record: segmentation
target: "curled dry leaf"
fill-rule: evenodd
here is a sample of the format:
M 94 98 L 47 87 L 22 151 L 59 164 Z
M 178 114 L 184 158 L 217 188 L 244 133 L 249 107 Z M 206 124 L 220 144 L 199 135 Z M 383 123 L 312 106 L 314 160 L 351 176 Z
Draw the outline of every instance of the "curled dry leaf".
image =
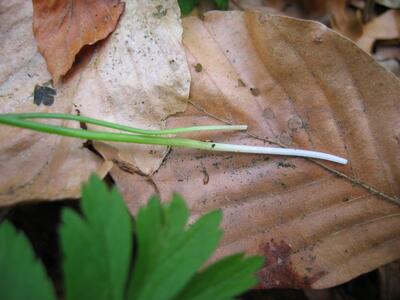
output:
M 101 159 L 82 147 L 82 141 L 47 135 L 9 127 L 1 127 L 0 135 L 0 206 L 14 203 L 25 200 L 53 199 L 78 197 L 81 183 L 86 180 L 91 172 L 98 172 L 102 177 L 107 172 L 110 166 L 104 165 Z M 0 47 L 0 109 L 0 113 L 21 112 L 71 112 L 71 99 L 76 81 L 67 86 L 54 90 L 50 83 L 50 76 L 46 69 L 46 63 L 38 52 L 32 32 L 32 5 L 30 1 L 20 0 L 2 1 L 0 5 L 0 40 L 5 42 Z
M 392 40 L 400 38 L 400 11 L 396 10 L 389 10 L 381 15 L 375 18 L 363 27 L 363 33 L 356 41 L 357 45 L 365 51 L 371 54 L 373 45 L 376 40 Z
M 112 175 L 124 193 L 130 207 L 133 211 L 154 192 L 159 192 L 167 200 L 173 191 L 181 193 L 189 202 L 192 213 L 197 216 L 211 209 L 222 208 L 224 213 L 224 239 L 218 251 L 219 256 L 241 251 L 266 256 L 266 264 L 261 273 L 262 287 L 323 288 L 336 285 L 400 257 L 400 207 L 395 204 L 400 194 L 400 157 L 399 152 L 400 130 L 400 82 L 353 43 L 318 23 L 277 16 L 270 16 L 257 12 L 214 12 L 206 14 L 203 21 L 193 16 L 184 20 L 184 44 L 191 68 L 192 79 L 191 92 L 192 104 L 187 111 L 169 118 L 168 126 L 211 123 L 221 119 L 237 124 L 249 124 L 249 133 L 213 134 L 211 140 L 245 144 L 263 145 L 271 141 L 278 144 L 333 153 L 350 159 L 347 167 L 296 158 L 268 157 L 239 154 L 213 154 L 191 150 L 173 149 L 157 172 L 149 178 L 128 174 L 116 168 L 112 169 Z M 201 63 L 201 72 L 194 70 Z
M 179 6 L 175 0 L 159 0 L 155 1 L 139 0 L 126 1 L 126 9 L 115 31 L 106 42 L 98 46 L 89 63 L 80 75 L 80 82 L 73 100 L 82 115 L 118 123 L 146 129 L 158 129 L 164 127 L 164 121 L 169 115 L 185 110 L 190 86 L 190 74 L 184 50 L 181 43 L 182 35 Z M 166 148 L 162 147 L 111 143 L 95 143 L 95 147 L 102 155 L 127 169 L 140 171 L 145 174 L 151 174 L 158 168 L 166 152 Z
M 124 9 L 124 3 L 119 0 L 98 0 L 94 1 L 78 0 L 33 0 L 34 11 L 33 22 L 33 30 L 39 50 L 46 60 L 48 69 L 54 80 L 57 83 L 61 77 L 66 74 L 71 67 L 79 51 L 86 45 L 90 45 L 107 37 L 114 29 L 118 22 L 118 20 Z

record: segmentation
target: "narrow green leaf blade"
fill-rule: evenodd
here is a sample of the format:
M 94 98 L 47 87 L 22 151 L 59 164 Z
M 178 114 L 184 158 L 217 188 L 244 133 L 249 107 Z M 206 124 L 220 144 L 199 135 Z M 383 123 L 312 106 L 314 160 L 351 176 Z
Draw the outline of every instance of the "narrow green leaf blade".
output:
M 42 300 L 49 300 L 56 299 L 55 293 L 51 283 L 41 262 L 35 258 L 33 250 L 27 238 L 22 233 L 18 233 L 10 222 L 6 221 L 0 225 L 0 300 L 19 300 L 23 299 Z
M 255 274 L 263 265 L 263 259 L 260 257 L 253 257 L 245 258 L 242 253 L 224 258 L 208 267 L 204 270 L 194 276 L 190 282 L 186 285 L 184 290 L 174 299 L 177 300 L 221 300 L 230 299 L 235 296 L 240 294 L 254 286 L 257 282 Z
M 164 300 L 173 299 L 210 256 L 217 246 L 222 234 L 218 227 L 220 223 L 222 215 L 220 211 L 208 213 L 201 218 L 188 229 L 185 228 L 189 213 L 185 203 L 180 197 L 175 195 L 170 204 L 161 206 L 161 214 L 158 215 L 158 220 L 153 218 L 157 215 L 148 213 L 151 202 L 137 215 L 137 223 L 138 251 L 136 260 L 142 267 L 135 266 L 133 275 L 128 294 L 128 299 L 143 300 Z M 143 245 L 143 238 L 150 233 L 145 225 L 150 223 L 161 224 L 160 234 L 154 236 L 155 238 Z
M 104 183 L 97 176 L 92 176 L 89 181 L 83 188 L 81 205 L 84 218 L 73 211 L 68 209 L 64 210 L 62 216 L 63 224 L 61 228 L 61 241 L 65 258 L 64 263 L 64 273 L 67 299 L 123 299 L 125 286 L 130 265 L 130 260 L 132 248 L 132 229 L 131 218 L 121 196 L 115 189 L 109 191 Z

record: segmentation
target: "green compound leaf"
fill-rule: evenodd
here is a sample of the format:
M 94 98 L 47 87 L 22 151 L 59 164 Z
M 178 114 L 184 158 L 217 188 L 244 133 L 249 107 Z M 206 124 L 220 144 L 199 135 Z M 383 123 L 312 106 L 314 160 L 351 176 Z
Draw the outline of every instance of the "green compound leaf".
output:
M 257 279 L 254 274 L 263 266 L 263 258 L 259 257 L 253 257 L 245 258 L 243 254 L 238 254 L 224 258 L 208 267 L 194 276 L 191 281 L 187 284 L 185 288 L 174 300 L 221 300 L 230 299 L 236 295 L 244 292 L 252 287 L 257 283 Z
M 198 5 L 198 0 L 178 0 L 178 2 L 181 12 L 182 15 L 185 16 L 189 14 L 193 10 L 196 5 Z
M 61 241 L 64 254 L 64 273 L 66 292 L 66 299 L 76 300 L 83 299 L 123 299 L 127 276 L 129 271 L 132 246 L 132 227 L 130 215 L 120 195 L 116 189 L 109 191 L 104 183 L 96 176 L 92 176 L 89 181 L 83 188 L 81 205 L 83 214 L 83 218 L 77 213 L 70 209 L 65 209 L 62 216 L 63 224 L 60 231 L 61 235 Z
M 176 195 L 169 204 L 161 205 L 159 198 L 152 198 L 146 207 L 141 208 L 137 216 L 136 226 L 138 247 L 136 261 L 131 282 L 128 289 L 128 299 L 143 300 L 165 300 L 172 299 L 179 293 L 211 255 L 216 248 L 223 232 L 218 228 L 222 215 L 220 211 L 215 211 L 205 215 L 187 229 L 185 226 L 189 215 L 188 209 L 183 199 Z
M 0 299 L 5 300 L 19 300 L 23 299 L 42 300 L 51 300 L 56 299 L 55 293 L 51 283 L 41 262 L 34 257 L 34 253 L 28 240 L 23 233 L 18 233 L 11 223 L 6 221 L 0 225 Z
M 170 203 L 162 204 L 158 198 L 154 197 L 149 200 L 148 204 L 140 209 L 135 223 L 137 240 L 136 259 L 130 276 L 132 248 L 132 227 L 130 215 L 119 193 L 114 189 L 109 191 L 104 183 L 93 175 L 83 188 L 81 205 L 83 216 L 70 209 L 64 209 L 62 216 L 63 223 L 60 230 L 64 261 L 65 298 L 77 300 L 83 299 L 148 300 L 222 300 L 229 299 L 255 285 L 257 281 L 254 274 L 262 265 L 262 259 L 258 257 L 245 258 L 243 254 L 234 255 L 223 259 L 209 266 L 202 271 L 198 271 L 210 257 L 217 246 L 222 234 L 219 226 L 222 216 L 220 210 L 206 214 L 192 225 L 188 226 L 189 211 L 183 199 L 175 195 Z M 34 255 L 28 241 L 23 234 L 18 234 L 10 223 L 6 222 L 0 226 L 0 268 L 1 272 L 0 289 L 0 299 L 12 300 L 27 299 L 37 299 L 52 300 L 57 298 L 41 263 L 34 259 Z

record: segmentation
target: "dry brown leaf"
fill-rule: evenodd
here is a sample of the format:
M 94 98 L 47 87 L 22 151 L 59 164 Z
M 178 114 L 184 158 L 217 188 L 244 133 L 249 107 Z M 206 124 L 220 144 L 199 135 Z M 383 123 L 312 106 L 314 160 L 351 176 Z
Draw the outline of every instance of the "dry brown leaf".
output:
M 126 2 L 126 9 L 115 31 L 106 42 L 98 46 L 95 53 L 90 62 L 80 75 L 80 82 L 73 101 L 83 115 L 140 128 L 151 129 L 158 129 L 164 127 L 164 121 L 169 115 L 185 110 L 190 86 L 190 74 L 184 50 L 181 43 L 182 35 L 179 6 L 175 0 L 159 0 L 155 1 L 137 0 Z M 131 170 L 139 170 L 145 174 L 150 174 L 157 170 L 166 152 L 166 147 L 161 147 L 112 143 L 108 144 L 96 143 L 95 147 L 107 158 Z
M 37 133 L 9 127 L 1 127 L 0 135 L 0 206 L 11 204 L 26 200 L 54 199 L 78 197 L 80 185 L 87 179 L 90 173 L 96 171 L 103 177 L 108 171 L 111 166 L 103 164 L 102 160 L 82 146 L 82 141 Z M 32 32 L 32 5 L 30 1 L 20 0 L 2 1 L 0 5 L 0 40 L 5 42 L 1 43 L 0 50 L 0 113 L 21 112 L 62 112 L 67 113 L 71 111 L 71 98 L 76 81 L 58 89 L 53 106 L 34 105 L 34 91 L 36 85 L 47 85 L 51 78 L 46 69 L 46 63 L 38 52 Z
M 363 33 L 361 37 L 356 40 L 357 45 L 366 52 L 371 53 L 373 45 L 376 40 L 385 40 L 400 39 L 400 11 L 396 10 L 389 10 L 381 15 L 375 18 L 370 22 L 366 24 L 363 28 Z
M 353 40 L 355 40 L 361 36 L 363 32 L 362 15 L 356 11 L 352 10 L 347 7 L 347 0 L 335 0 L 333 1 L 327 1 L 327 5 L 331 15 L 331 25 L 333 29 Z
M 273 14 L 283 15 L 300 18 L 317 20 L 323 22 L 326 20 L 328 2 L 324 0 L 230 0 L 230 8 L 238 10 L 246 10 L 255 9 Z
M 328 1 L 324 0 L 274 0 L 270 1 L 260 0 L 232 0 L 231 8 L 240 10 L 251 9 L 256 9 L 268 13 L 318 21 L 324 24 L 330 24 L 333 28 L 333 29 L 354 40 L 361 36 L 363 28 L 361 11 L 351 9 L 347 6 L 348 2 L 347 0 L 332 0 Z
M 214 12 L 205 15 L 204 22 L 193 16 L 184 20 L 184 42 L 192 74 L 191 97 L 193 104 L 186 112 L 169 118 L 168 126 L 218 123 L 214 117 L 238 124 L 250 124 L 250 135 L 243 133 L 196 135 L 200 138 L 235 143 L 260 145 L 269 144 L 265 138 L 294 147 L 324 151 L 349 158 L 347 167 L 295 158 L 272 157 L 238 154 L 212 154 L 193 150 L 173 149 L 157 172 L 149 178 L 128 174 L 118 169 L 112 169 L 112 175 L 123 192 L 131 210 L 135 211 L 152 193 L 159 192 L 166 201 L 174 190 L 186 198 L 195 217 L 211 209 L 222 208 L 224 213 L 223 228 L 225 232 L 217 257 L 240 251 L 263 255 L 267 258 L 265 268 L 261 271 L 262 287 L 323 288 L 334 286 L 400 257 L 400 209 L 393 201 L 399 201 L 400 161 L 399 149 L 400 133 L 400 82 L 353 43 L 318 23 L 252 12 Z M 379 196 L 360 181 L 376 187 Z M 202 65 L 201 72 L 195 71 L 197 63 Z
M 77 0 L 33 0 L 34 11 L 33 22 L 33 31 L 36 38 L 39 50 L 46 60 L 48 69 L 52 76 L 56 84 L 62 76 L 66 74 L 71 67 L 74 61 L 76 56 L 83 46 L 93 44 L 107 37 L 114 29 L 118 22 L 118 20 L 124 9 L 124 3 L 119 0 L 99 0 L 95 1 Z

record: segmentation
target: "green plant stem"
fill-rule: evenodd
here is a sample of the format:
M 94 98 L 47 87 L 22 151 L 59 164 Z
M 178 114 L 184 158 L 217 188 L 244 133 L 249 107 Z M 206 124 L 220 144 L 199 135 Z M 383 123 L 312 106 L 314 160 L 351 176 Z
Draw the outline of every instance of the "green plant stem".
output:
M 89 140 L 94 140 L 116 142 L 162 145 L 169 146 L 187 147 L 203 149 L 208 149 L 204 146 L 209 143 L 189 139 L 179 138 L 170 138 L 147 135 L 143 135 L 97 131 L 79 129 L 63 127 L 35 122 L 25 120 L 13 117 L 6 117 L 0 116 L 0 123 L 47 133 Z
M 69 114 L 53 113 L 21 113 L 19 114 L 0 114 L 0 118 L 7 117 L 12 117 L 22 119 L 56 119 L 71 120 L 100 126 L 104 127 L 123 131 L 133 133 L 144 135 L 164 135 L 184 133 L 192 132 L 207 131 L 230 131 L 247 130 L 247 125 L 217 125 L 197 126 L 176 128 L 170 129 L 156 130 L 140 129 L 101 120 L 88 117 L 73 115 Z
M 0 124 L 4 124 L 37 131 L 88 140 L 94 140 L 143 144 L 147 144 L 169 146 L 191 148 L 213 151 L 251 153 L 307 157 L 321 159 L 343 164 L 347 163 L 346 159 L 333 155 L 320 152 L 297 149 L 292 149 L 269 147 L 264 147 L 241 145 L 226 144 L 200 141 L 182 138 L 169 138 L 150 135 L 144 135 L 121 133 L 107 132 L 86 130 L 62 127 L 53 125 L 34 122 L 19 118 L 14 115 L 0 115 Z M 181 131 L 183 128 L 179 128 Z

